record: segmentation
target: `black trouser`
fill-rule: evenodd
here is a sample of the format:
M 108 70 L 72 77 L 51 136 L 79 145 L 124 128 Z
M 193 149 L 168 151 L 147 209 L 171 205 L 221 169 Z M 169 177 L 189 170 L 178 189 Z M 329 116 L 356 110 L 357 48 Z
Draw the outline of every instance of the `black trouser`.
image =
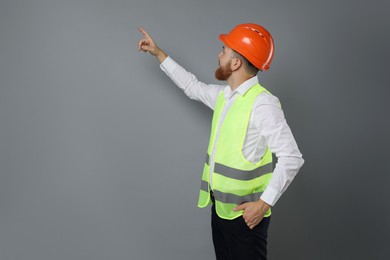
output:
M 263 218 L 263 219 L 253 230 L 249 229 L 242 216 L 232 220 L 226 220 L 221 218 L 216 214 L 214 204 L 212 207 L 212 236 L 217 260 L 267 260 L 267 232 L 270 221 L 270 217 Z

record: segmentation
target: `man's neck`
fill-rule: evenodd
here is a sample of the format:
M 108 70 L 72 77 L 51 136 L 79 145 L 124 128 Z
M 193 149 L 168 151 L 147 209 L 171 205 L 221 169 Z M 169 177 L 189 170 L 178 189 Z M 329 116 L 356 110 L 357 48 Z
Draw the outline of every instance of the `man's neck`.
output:
M 233 91 L 239 87 L 240 85 L 249 79 L 253 77 L 254 76 L 244 75 L 240 75 L 242 76 L 237 75 L 236 77 L 233 75 L 231 75 L 227 80 L 227 82 L 231 89 Z

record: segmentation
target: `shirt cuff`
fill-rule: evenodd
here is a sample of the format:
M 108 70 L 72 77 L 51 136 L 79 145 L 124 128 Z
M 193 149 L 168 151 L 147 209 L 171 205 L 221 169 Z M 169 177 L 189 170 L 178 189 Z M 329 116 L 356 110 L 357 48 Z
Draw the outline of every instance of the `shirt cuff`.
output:
M 160 65 L 160 68 L 167 74 L 171 76 L 176 68 L 177 64 L 172 58 L 168 56 Z
M 267 186 L 267 187 L 263 193 L 260 198 L 262 200 L 268 204 L 272 206 L 274 206 L 282 194 L 277 190 L 269 186 Z

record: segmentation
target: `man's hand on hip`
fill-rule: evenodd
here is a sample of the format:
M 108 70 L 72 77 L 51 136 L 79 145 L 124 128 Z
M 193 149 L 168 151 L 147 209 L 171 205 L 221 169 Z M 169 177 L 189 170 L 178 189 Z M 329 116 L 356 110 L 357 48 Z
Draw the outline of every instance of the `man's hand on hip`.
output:
M 232 211 L 238 211 L 242 210 L 243 212 L 243 218 L 246 223 L 250 229 L 252 229 L 260 223 L 268 209 L 270 209 L 271 206 L 260 199 L 260 200 L 254 202 L 250 202 L 244 203 L 235 207 Z

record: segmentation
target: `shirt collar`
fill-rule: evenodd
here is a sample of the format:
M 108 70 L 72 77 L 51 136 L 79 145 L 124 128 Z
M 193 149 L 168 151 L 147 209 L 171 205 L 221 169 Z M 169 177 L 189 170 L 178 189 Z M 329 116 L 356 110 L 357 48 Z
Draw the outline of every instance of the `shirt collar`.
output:
M 236 93 L 240 95 L 244 95 L 250 88 L 257 84 L 258 84 L 258 80 L 257 76 L 255 76 L 249 79 L 244 82 L 234 90 L 232 91 L 230 86 L 228 86 L 224 89 L 224 93 L 225 99 L 229 99 L 233 97 Z

